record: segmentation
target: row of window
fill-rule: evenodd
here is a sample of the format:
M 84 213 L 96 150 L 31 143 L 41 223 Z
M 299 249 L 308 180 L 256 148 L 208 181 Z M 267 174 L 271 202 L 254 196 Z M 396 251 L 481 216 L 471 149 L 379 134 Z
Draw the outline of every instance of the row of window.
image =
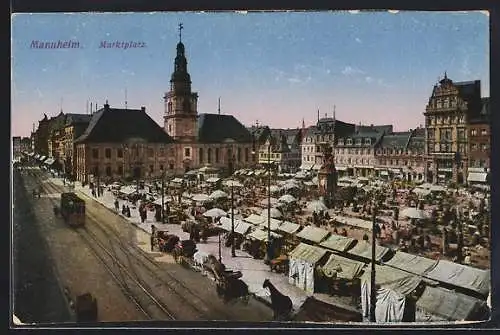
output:
M 447 125 L 456 124 L 462 124 L 465 122 L 465 118 L 464 114 L 459 116 L 428 116 L 427 119 L 427 124 L 430 125 L 438 125 L 449 124 Z
M 106 166 L 103 171 L 100 171 L 99 167 L 96 165 L 91 168 L 91 174 L 96 175 L 100 175 L 101 172 L 104 172 L 105 177 L 106 176 L 112 176 L 113 174 L 122 175 L 123 175 L 124 171 L 122 165 L 118 165 L 114 170 L 111 166 Z M 162 165 L 159 165 L 159 169 L 157 172 L 154 168 L 154 165 L 149 165 L 148 173 L 153 174 L 156 172 L 161 173 L 164 169 L 164 165 L 160 164 Z M 169 169 L 172 170 L 174 169 L 174 164 L 170 163 L 168 166 Z
M 361 146 L 364 142 L 364 145 L 371 145 L 372 143 L 372 139 L 370 138 L 365 138 L 364 140 L 360 138 L 359 138 L 354 141 L 350 138 L 349 138 L 345 140 L 343 139 L 339 139 L 338 142 L 339 145 L 353 145 Z
M 481 144 L 476 143 L 472 143 L 471 146 L 471 151 L 475 151 L 480 150 L 485 152 L 489 150 L 489 145 L 485 143 L 479 143 Z
M 123 148 L 104 148 L 104 158 L 109 159 L 113 158 L 112 157 L 113 152 L 116 158 L 123 158 L 123 154 L 124 150 Z M 141 149 L 138 145 L 130 149 L 131 155 L 135 156 L 139 156 Z M 92 158 L 97 159 L 101 158 L 100 155 L 100 150 L 97 148 L 92 148 Z M 144 148 L 148 158 L 149 157 L 155 157 L 155 149 L 151 148 Z M 164 156 L 166 153 L 166 148 L 158 148 L 158 156 Z M 175 153 L 173 148 L 171 148 L 170 153 L 171 156 L 174 156 Z
M 482 168 L 489 167 L 486 160 L 482 159 L 478 160 L 470 160 L 469 163 L 469 167 Z
M 487 136 L 488 134 L 488 133 L 487 129 L 483 128 L 480 132 L 481 136 Z M 471 129 L 471 136 L 478 136 L 478 130 L 476 129 Z
M 205 159 L 207 163 L 212 163 L 213 158 L 216 163 L 220 163 L 221 154 L 220 152 L 220 148 L 215 148 L 214 152 L 211 148 L 207 148 L 206 157 L 205 156 L 204 148 L 199 148 L 199 159 L 201 164 L 205 163 Z M 244 158 L 244 161 L 248 163 L 250 156 L 249 148 L 245 148 L 244 153 L 244 157 L 242 157 L 242 152 L 241 148 L 237 148 L 236 154 L 235 158 L 237 162 L 242 162 L 242 158 Z M 232 149 L 227 147 L 226 151 L 227 157 L 231 157 L 232 153 Z M 190 148 L 185 148 L 185 156 L 190 157 Z M 255 161 L 255 158 L 252 154 L 252 161 Z

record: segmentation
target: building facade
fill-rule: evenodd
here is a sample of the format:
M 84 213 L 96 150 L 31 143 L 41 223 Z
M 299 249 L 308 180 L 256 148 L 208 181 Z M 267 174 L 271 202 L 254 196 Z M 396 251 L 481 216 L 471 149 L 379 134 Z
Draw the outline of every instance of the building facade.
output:
M 392 133 L 392 125 L 372 126 L 374 125 L 366 126 L 359 125 L 354 127 L 354 131 L 347 136 L 339 137 L 334 148 L 335 162 L 336 170 L 340 176 L 370 177 L 374 177 L 376 164 L 375 151 L 379 145 L 383 137 L 387 133 Z
M 469 144 L 468 128 L 469 120 L 476 118 L 481 113 L 481 89 L 479 80 L 466 82 L 454 82 L 445 74 L 444 78 L 435 85 L 424 114 L 425 118 L 426 138 L 426 150 L 425 154 L 426 160 L 425 171 L 427 182 L 442 183 L 452 182 L 462 184 L 466 181 L 469 162 L 468 142 Z
M 468 154 L 469 163 L 467 179 L 467 183 L 484 183 L 488 182 L 487 177 L 490 172 L 491 142 L 491 132 L 490 109 L 489 98 L 482 98 L 482 107 L 480 115 L 477 117 L 469 120 L 468 131 L 469 144 L 468 147 Z
M 152 178 L 157 178 L 166 173 L 173 173 L 178 156 L 173 139 L 147 115 L 144 106 L 140 109 L 118 109 L 112 108 L 106 103 L 103 108 L 93 114 L 89 124 L 82 135 L 75 140 L 76 154 L 75 160 L 76 164 L 76 180 L 90 182 L 98 178 L 102 180 L 126 180 Z
M 15 159 L 20 159 L 21 157 L 22 150 L 21 149 L 21 137 L 19 136 L 14 136 L 16 137 L 12 137 L 12 158 Z
M 425 162 L 424 158 L 425 148 L 425 128 L 418 128 L 407 132 L 396 132 L 384 135 L 375 151 L 375 176 L 386 180 L 399 179 L 409 181 L 421 182 L 424 181 L 424 168 Z
M 336 145 L 338 138 L 342 138 L 352 133 L 355 129 L 355 125 L 337 120 L 335 116 L 335 111 L 332 118 L 328 117 L 326 114 L 324 118 L 319 118 L 319 110 L 318 113 L 318 120 L 315 126 L 309 127 L 305 133 L 301 146 L 302 156 L 302 161 L 301 168 L 307 170 L 313 170 L 318 171 L 324 163 L 325 157 L 325 147 L 333 147 Z

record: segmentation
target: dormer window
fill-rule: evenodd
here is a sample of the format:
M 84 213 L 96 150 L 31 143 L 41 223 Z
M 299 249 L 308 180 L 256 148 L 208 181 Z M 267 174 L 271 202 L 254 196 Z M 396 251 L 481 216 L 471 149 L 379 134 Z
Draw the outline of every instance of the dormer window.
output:
M 352 139 L 347 139 L 347 145 L 352 145 Z
M 365 139 L 365 145 L 371 145 L 371 140 L 372 139 L 369 138 Z
M 356 141 L 356 145 L 361 145 L 361 139 L 357 139 Z
M 339 139 L 338 144 L 340 145 L 344 145 L 344 139 Z

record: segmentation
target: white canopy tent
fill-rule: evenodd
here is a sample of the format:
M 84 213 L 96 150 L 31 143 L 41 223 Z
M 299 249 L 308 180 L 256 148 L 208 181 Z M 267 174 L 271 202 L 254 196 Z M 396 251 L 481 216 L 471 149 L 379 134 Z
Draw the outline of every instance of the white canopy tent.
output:
M 321 261 L 328 252 L 324 249 L 306 244 L 300 243 L 294 250 L 289 253 L 289 283 L 296 286 L 309 293 L 314 293 L 314 273 L 316 265 Z

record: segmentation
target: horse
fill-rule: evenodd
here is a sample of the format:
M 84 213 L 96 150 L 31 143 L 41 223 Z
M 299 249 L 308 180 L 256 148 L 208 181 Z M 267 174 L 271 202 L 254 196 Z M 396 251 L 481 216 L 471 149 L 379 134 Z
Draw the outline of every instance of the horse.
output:
M 236 302 L 239 298 L 246 304 L 248 304 L 250 296 L 247 284 L 243 281 L 239 279 L 229 279 L 224 286 L 217 284 L 217 292 L 220 297 L 222 297 L 225 303 L 232 302 Z
M 270 279 L 266 279 L 263 283 L 263 288 L 268 288 L 270 292 L 271 296 L 271 302 L 274 315 L 274 319 L 277 320 L 281 318 L 287 318 L 293 310 L 292 300 L 287 296 L 278 291 L 274 285 L 268 280 Z

